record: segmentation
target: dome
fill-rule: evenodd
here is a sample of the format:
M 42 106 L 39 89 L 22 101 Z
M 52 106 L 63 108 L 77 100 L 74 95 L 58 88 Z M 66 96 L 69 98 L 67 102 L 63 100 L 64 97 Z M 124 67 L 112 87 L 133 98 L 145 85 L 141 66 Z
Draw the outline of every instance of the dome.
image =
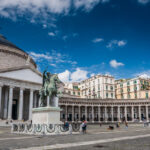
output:
M 19 67 L 29 65 L 31 67 L 36 69 L 36 64 L 32 58 L 24 51 L 19 48 L 15 45 L 6 39 L 4 36 L 0 35 L 0 70 L 10 68 Z

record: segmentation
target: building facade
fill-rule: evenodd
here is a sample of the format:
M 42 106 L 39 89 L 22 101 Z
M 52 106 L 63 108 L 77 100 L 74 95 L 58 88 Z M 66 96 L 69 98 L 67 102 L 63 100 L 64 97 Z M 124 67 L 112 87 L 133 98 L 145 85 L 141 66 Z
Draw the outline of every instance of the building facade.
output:
M 146 99 L 150 98 L 150 79 L 142 78 L 143 77 L 138 77 L 136 78 L 130 79 L 126 79 L 116 80 L 115 82 L 116 84 L 115 89 L 116 93 L 115 94 L 117 99 Z
M 39 89 L 41 88 L 42 80 L 42 76 L 40 72 L 36 69 L 36 64 L 32 58 L 25 52 L 10 42 L 5 38 L 2 36 L 0 36 L 0 119 L 5 120 L 18 120 L 22 121 L 23 120 L 27 121 L 32 119 L 32 107 L 37 107 L 38 105 Z
M 81 98 L 90 98 L 105 99 L 109 98 L 114 99 L 115 97 L 115 82 L 114 77 L 113 77 L 109 75 L 95 75 L 90 78 L 80 82 L 79 84 L 79 88 L 81 92 Z
M 120 122 L 125 120 L 128 122 L 141 122 L 144 120 L 149 121 L 150 119 L 150 100 L 142 100 L 144 99 L 134 101 L 129 99 L 127 100 L 117 100 L 107 99 L 107 101 L 102 99 L 100 100 L 96 99 L 70 98 L 65 97 L 60 99 L 60 103 L 59 104 L 63 111 L 61 113 L 61 120 L 64 121 L 76 122 L 80 122 L 83 120 L 85 120 L 90 123 L 109 123 Z
M 64 89 L 65 93 L 71 96 L 80 97 L 81 97 L 81 92 L 79 88 L 79 83 L 65 83 Z

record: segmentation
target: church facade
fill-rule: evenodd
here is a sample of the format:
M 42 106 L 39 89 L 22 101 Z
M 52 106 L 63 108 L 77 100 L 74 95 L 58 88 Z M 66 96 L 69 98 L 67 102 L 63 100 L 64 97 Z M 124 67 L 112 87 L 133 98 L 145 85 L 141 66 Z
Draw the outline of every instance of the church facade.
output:
M 8 121 L 12 120 L 15 121 L 30 121 L 32 118 L 32 108 L 40 107 L 39 96 L 39 91 L 42 86 L 42 75 L 37 69 L 36 64 L 32 58 L 25 52 L 10 42 L 4 37 L 0 35 L 0 122 Z M 140 99 L 136 100 L 126 99 L 122 100 L 112 99 L 94 99 L 74 97 L 69 95 L 65 95 L 59 100 L 59 105 L 62 109 L 61 114 L 61 121 L 79 122 L 85 120 L 92 123 L 105 122 L 105 123 L 110 122 L 121 121 L 125 117 L 127 121 L 132 122 L 136 121 L 141 122 L 144 118 L 149 122 L 150 114 L 150 99 Z

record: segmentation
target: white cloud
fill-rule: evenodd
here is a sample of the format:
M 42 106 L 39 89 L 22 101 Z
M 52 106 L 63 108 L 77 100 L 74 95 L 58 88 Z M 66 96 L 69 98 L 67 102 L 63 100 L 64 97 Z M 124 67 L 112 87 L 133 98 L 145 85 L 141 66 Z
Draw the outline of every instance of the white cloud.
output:
M 84 70 L 82 70 L 79 68 L 77 68 L 76 71 L 71 74 L 71 79 L 73 82 L 77 82 L 88 78 L 87 77 L 88 72 Z
M 111 40 L 107 45 L 106 47 L 108 48 L 121 47 L 125 46 L 127 43 L 125 40 Z
M 150 0 L 139 0 L 137 1 L 141 4 L 146 4 L 150 2 Z
M 65 34 L 62 38 L 64 41 L 67 40 L 68 36 L 66 35 Z
M 150 74 L 147 74 L 146 73 L 139 75 L 140 78 L 144 78 L 145 79 L 150 78 Z
M 26 18 L 38 18 L 38 19 L 42 17 L 43 18 L 46 20 L 50 20 L 49 18 L 53 19 L 52 18 L 52 15 L 55 14 L 68 15 L 72 10 L 75 11 L 81 8 L 85 11 L 89 11 L 95 7 L 95 5 L 96 5 L 101 2 L 101 3 L 108 2 L 108 0 L 0 0 L 0 16 L 6 17 L 14 20 L 18 17 L 26 16 L 28 13 L 28 17 Z
M 132 75 L 135 77 L 140 77 L 145 79 L 150 78 L 150 70 L 145 71 L 140 73 L 136 73 Z
M 96 38 L 91 41 L 94 43 L 98 43 L 104 41 L 104 39 L 100 38 Z
M 58 65 L 54 64 L 50 64 L 51 66 L 56 67 Z
M 117 62 L 116 60 L 111 60 L 110 62 L 110 66 L 114 68 L 118 68 L 119 66 L 123 66 L 125 65 L 121 62 Z
M 57 67 L 58 63 L 59 65 L 68 64 L 74 67 L 77 63 L 76 61 L 72 61 L 70 57 L 68 55 L 59 53 L 54 50 L 53 50 L 49 53 L 41 53 L 29 52 L 29 55 L 37 62 L 48 63 L 46 64 L 54 67 Z
M 44 29 L 48 27 L 47 26 L 46 24 L 43 24 L 43 27 Z
M 66 70 L 63 72 L 58 74 L 59 79 L 63 82 L 69 82 L 70 80 L 70 71 Z
M 81 68 L 75 68 L 77 69 L 73 72 L 69 72 L 71 71 L 66 70 L 58 75 L 61 81 L 66 82 L 77 82 L 87 79 L 88 78 L 87 74 L 88 76 L 88 72 L 85 70 L 79 69 Z
M 48 32 L 48 35 L 54 37 L 55 35 L 55 33 L 53 32 Z
M 41 59 L 52 60 L 53 59 L 52 56 L 47 55 L 45 54 L 41 54 L 33 52 L 30 52 L 30 54 L 33 58 L 34 59 L 37 61 Z
M 118 41 L 118 45 L 119 47 L 124 46 L 126 45 L 126 41 L 120 40 L 122 41 Z
M 73 1 L 74 5 L 74 6 L 76 9 L 83 8 L 83 10 L 88 11 L 92 10 L 97 4 L 101 2 L 101 3 L 105 3 L 110 1 L 108 0 L 75 0 Z
M 93 72 L 90 76 L 92 77 L 96 75 L 94 74 Z

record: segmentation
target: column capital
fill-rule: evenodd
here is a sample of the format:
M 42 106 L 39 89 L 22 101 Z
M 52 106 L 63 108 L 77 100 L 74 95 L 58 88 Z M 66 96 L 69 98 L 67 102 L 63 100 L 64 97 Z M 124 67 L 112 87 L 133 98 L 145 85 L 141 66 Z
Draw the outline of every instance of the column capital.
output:
M 25 88 L 24 87 L 20 87 L 20 90 L 25 90 Z
M 34 92 L 36 90 L 34 89 L 30 89 L 30 92 Z
M 8 85 L 10 86 L 8 87 L 13 89 L 15 87 L 12 85 Z

